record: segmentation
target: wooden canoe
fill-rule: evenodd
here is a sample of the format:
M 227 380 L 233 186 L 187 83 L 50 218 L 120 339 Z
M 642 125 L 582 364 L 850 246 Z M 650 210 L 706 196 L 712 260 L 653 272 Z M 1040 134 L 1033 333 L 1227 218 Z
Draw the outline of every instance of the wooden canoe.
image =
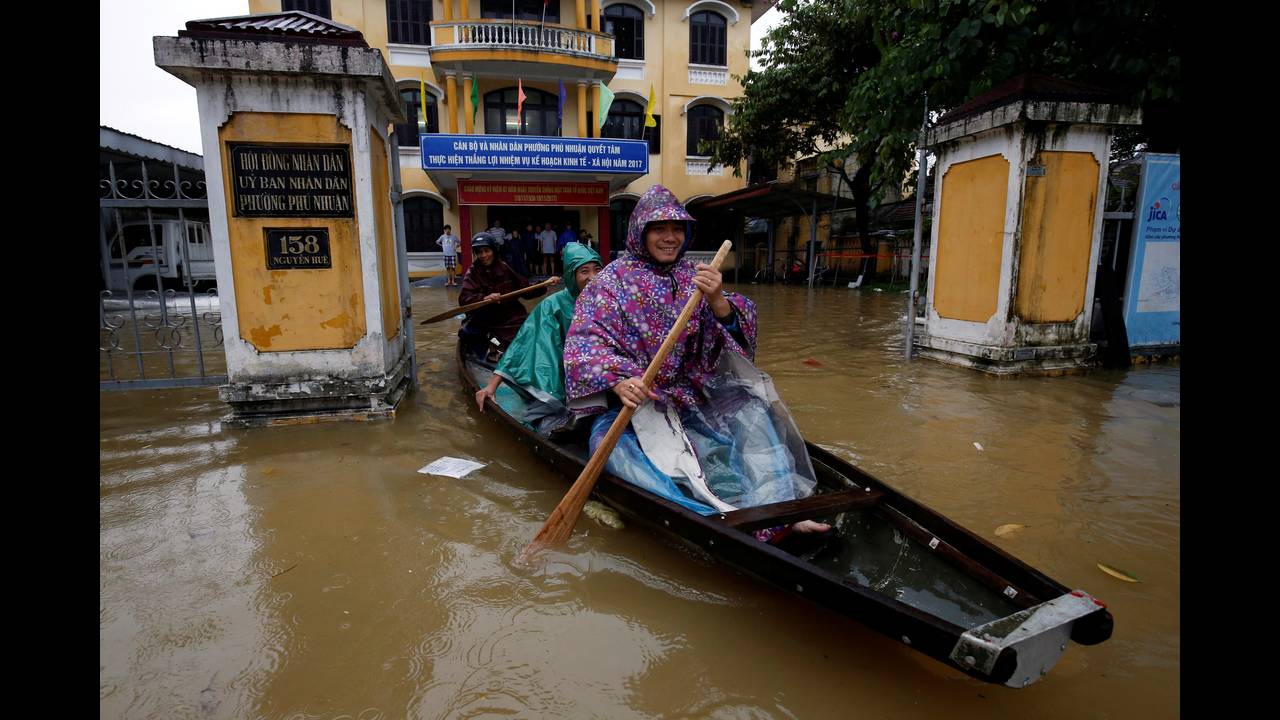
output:
M 820 485 L 812 497 L 705 517 L 604 472 L 593 495 L 629 519 L 704 552 L 744 572 L 841 613 L 962 672 L 988 682 L 1023 688 L 1044 676 L 1065 651 L 1069 640 L 1088 646 L 1110 638 L 1114 620 L 1101 601 L 1082 591 L 1069 589 L 950 520 L 817 445 L 806 443 Z M 562 444 L 539 436 L 490 400 L 485 413 L 571 481 L 579 475 L 589 456 L 584 440 Z M 751 531 L 807 518 L 833 523 L 837 528 L 819 548 L 792 552 L 757 540 Z M 460 344 L 457 357 L 462 384 L 471 396 L 489 381 L 491 369 L 466 357 Z

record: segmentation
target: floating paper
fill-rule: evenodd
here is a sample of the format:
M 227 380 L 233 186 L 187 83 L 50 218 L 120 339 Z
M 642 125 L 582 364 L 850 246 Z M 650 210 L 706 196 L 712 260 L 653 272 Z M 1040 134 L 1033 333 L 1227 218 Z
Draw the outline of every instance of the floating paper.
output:
M 984 447 L 979 443 L 975 441 L 975 442 L 972 443 L 976 450 L 980 451 L 984 451 Z
M 444 476 L 459 479 L 476 470 L 482 468 L 485 464 L 469 460 L 445 456 L 418 470 L 418 473 Z

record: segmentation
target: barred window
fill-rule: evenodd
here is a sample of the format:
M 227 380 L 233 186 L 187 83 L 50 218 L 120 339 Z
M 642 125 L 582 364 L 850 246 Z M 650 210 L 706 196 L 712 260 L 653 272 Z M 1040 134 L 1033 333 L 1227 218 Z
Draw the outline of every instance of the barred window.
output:
M 709 156 L 709 150 L 701 150 L 698 145 L 702 140 L 712 144 L 719 139 L 721 129 L 724 123 L 724 112 L 718 108 L 710 105 L 700 105 L 689 108 L 687 115 L 687 155 L 694 156 Z
M 625 4 L 616 4 L 608 7 L 603 11 L 604 31 L 615 35 L 615 53 L 617 58 L 644 60 L 644 14 L 639 8 Z
M 609 113 L 601 130 L 601 137 L 624 139 L 640 139 L 644 128 L 645 107 L 636 102 L 616 98 L 610 108 Z
M 282 0 L 282 11 L 300 11 L 305 12 L 328 19 L 332 19 L 331 3 L 330 0 Z
M 549 23 L 558 24 L 560 20 L 560 9 L 559 2 L 545 3 L 540 0 L 507 0 L 481 0 L 481 17 L 495 19 L 512 19 L 513 4 L 515 11 L 515 19 L 541 21 L 545 11 L 545 21 Z
M 405 198 L 403 202 L 406 248 L 407 252 L 438 252 L 442 249 L 435 242 L 443 232 L 443 205 L 436 200 L 428 197 L 415 196 Z
M 432 21 L 432 0 L 387 0 L 388 40 L 392 43 L 431 45 L 431 40 L 428 23 Z
M 417 147 L 419 143 L 419 134 L 421 130 L 419 123 L 421 112 L 421 92 L 419 87 L 403 87 L 399 92 L 407 118 L 407 122 L 395 125 L 395 132 L 399 146 L 404 147 Z M 426 97 L 427 110 L 426 127 L 426 133 L 439 133 L 437 100 L 434 94 L 427 92 Z
M 485 132 L 491 134 L 550 136 L 557 134 L 558 124 L 558 99 L 555 94 L 528 87 L 524 88 L 526 98 L 523 104 L 522 123 L 517 133 L 517 103 L 518 87 L 512 87 L 484 94 Z
M 709 11 L 700 11 L 690 15 L 690 63 L 727 66 L 727 20 L 717 13 Z

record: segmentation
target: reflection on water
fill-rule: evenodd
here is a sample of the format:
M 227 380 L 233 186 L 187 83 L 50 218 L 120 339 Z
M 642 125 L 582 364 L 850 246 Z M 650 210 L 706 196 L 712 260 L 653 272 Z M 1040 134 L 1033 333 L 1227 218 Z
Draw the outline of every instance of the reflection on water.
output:
M 392 421 L 247 430 L 223 429 L 223 407 L 212 388 L 101 394 L 100 714 L 126 718 L 461 717 L 790 717 L 847 716 L 850 702 L 870 717 L 1077 717 L 1082 708 L 1107 707 L 1114 716 L 1176 716 L 1179 691 L 1179 368 L 1167 366 L 1062 378 L 996 379 L 942 364 L 901 358 L 903 295 L 860 291 L 746 286 L 762 315 L 758 363 L 771 374 L 804 434 L 1062 582 L 1104 598 L 1117 619 L 1116 637 L 1097 647 L 1072 646 L 1049 677 L 1023 692 L 981 684 L 830 612 L 774 590 L 634 527 L 616 532 L 583 519 L 568 547 L 532 569 L 514 561 L 569 485 L 480 413 L 459 388 L 452 356 L 456 320 L 414 328 L 421 386 Z M 422 475 L 415 470 L 444 455 L 473 458 L 487 465 L 461 480 Z M 415 317 L 428 317 L 456 301 L 456 290 L 415 288 Z M 1129 585 L 1098 572 L 1098 561 L 1130 570 L 1143 582 Z M 959 605 L 946 611 L 975 620 L 991 609 Z M 993 531 L 1007 522 L 1027 526 L 1004 538 Z

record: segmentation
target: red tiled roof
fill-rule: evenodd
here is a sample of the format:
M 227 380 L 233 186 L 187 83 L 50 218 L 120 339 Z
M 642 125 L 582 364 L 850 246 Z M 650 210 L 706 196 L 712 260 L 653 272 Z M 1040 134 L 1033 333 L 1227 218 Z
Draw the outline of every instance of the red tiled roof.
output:
M 178 31 L 178 36 L 208 39 L 286 39 L 290 41 L 369 48 L 360 30 L 300 10 L 282 12 L 188 21 L 185 30 Z
M 944 125 L 957 120 L 984 112 L 1018 100 L 1040 100 L 1066 102 L 1123 102 L 1113 91 L 1094 86 L 1039 74 L 1025 73 L 1010 78 L 944 114 L 938 121 L 938 125 Z

